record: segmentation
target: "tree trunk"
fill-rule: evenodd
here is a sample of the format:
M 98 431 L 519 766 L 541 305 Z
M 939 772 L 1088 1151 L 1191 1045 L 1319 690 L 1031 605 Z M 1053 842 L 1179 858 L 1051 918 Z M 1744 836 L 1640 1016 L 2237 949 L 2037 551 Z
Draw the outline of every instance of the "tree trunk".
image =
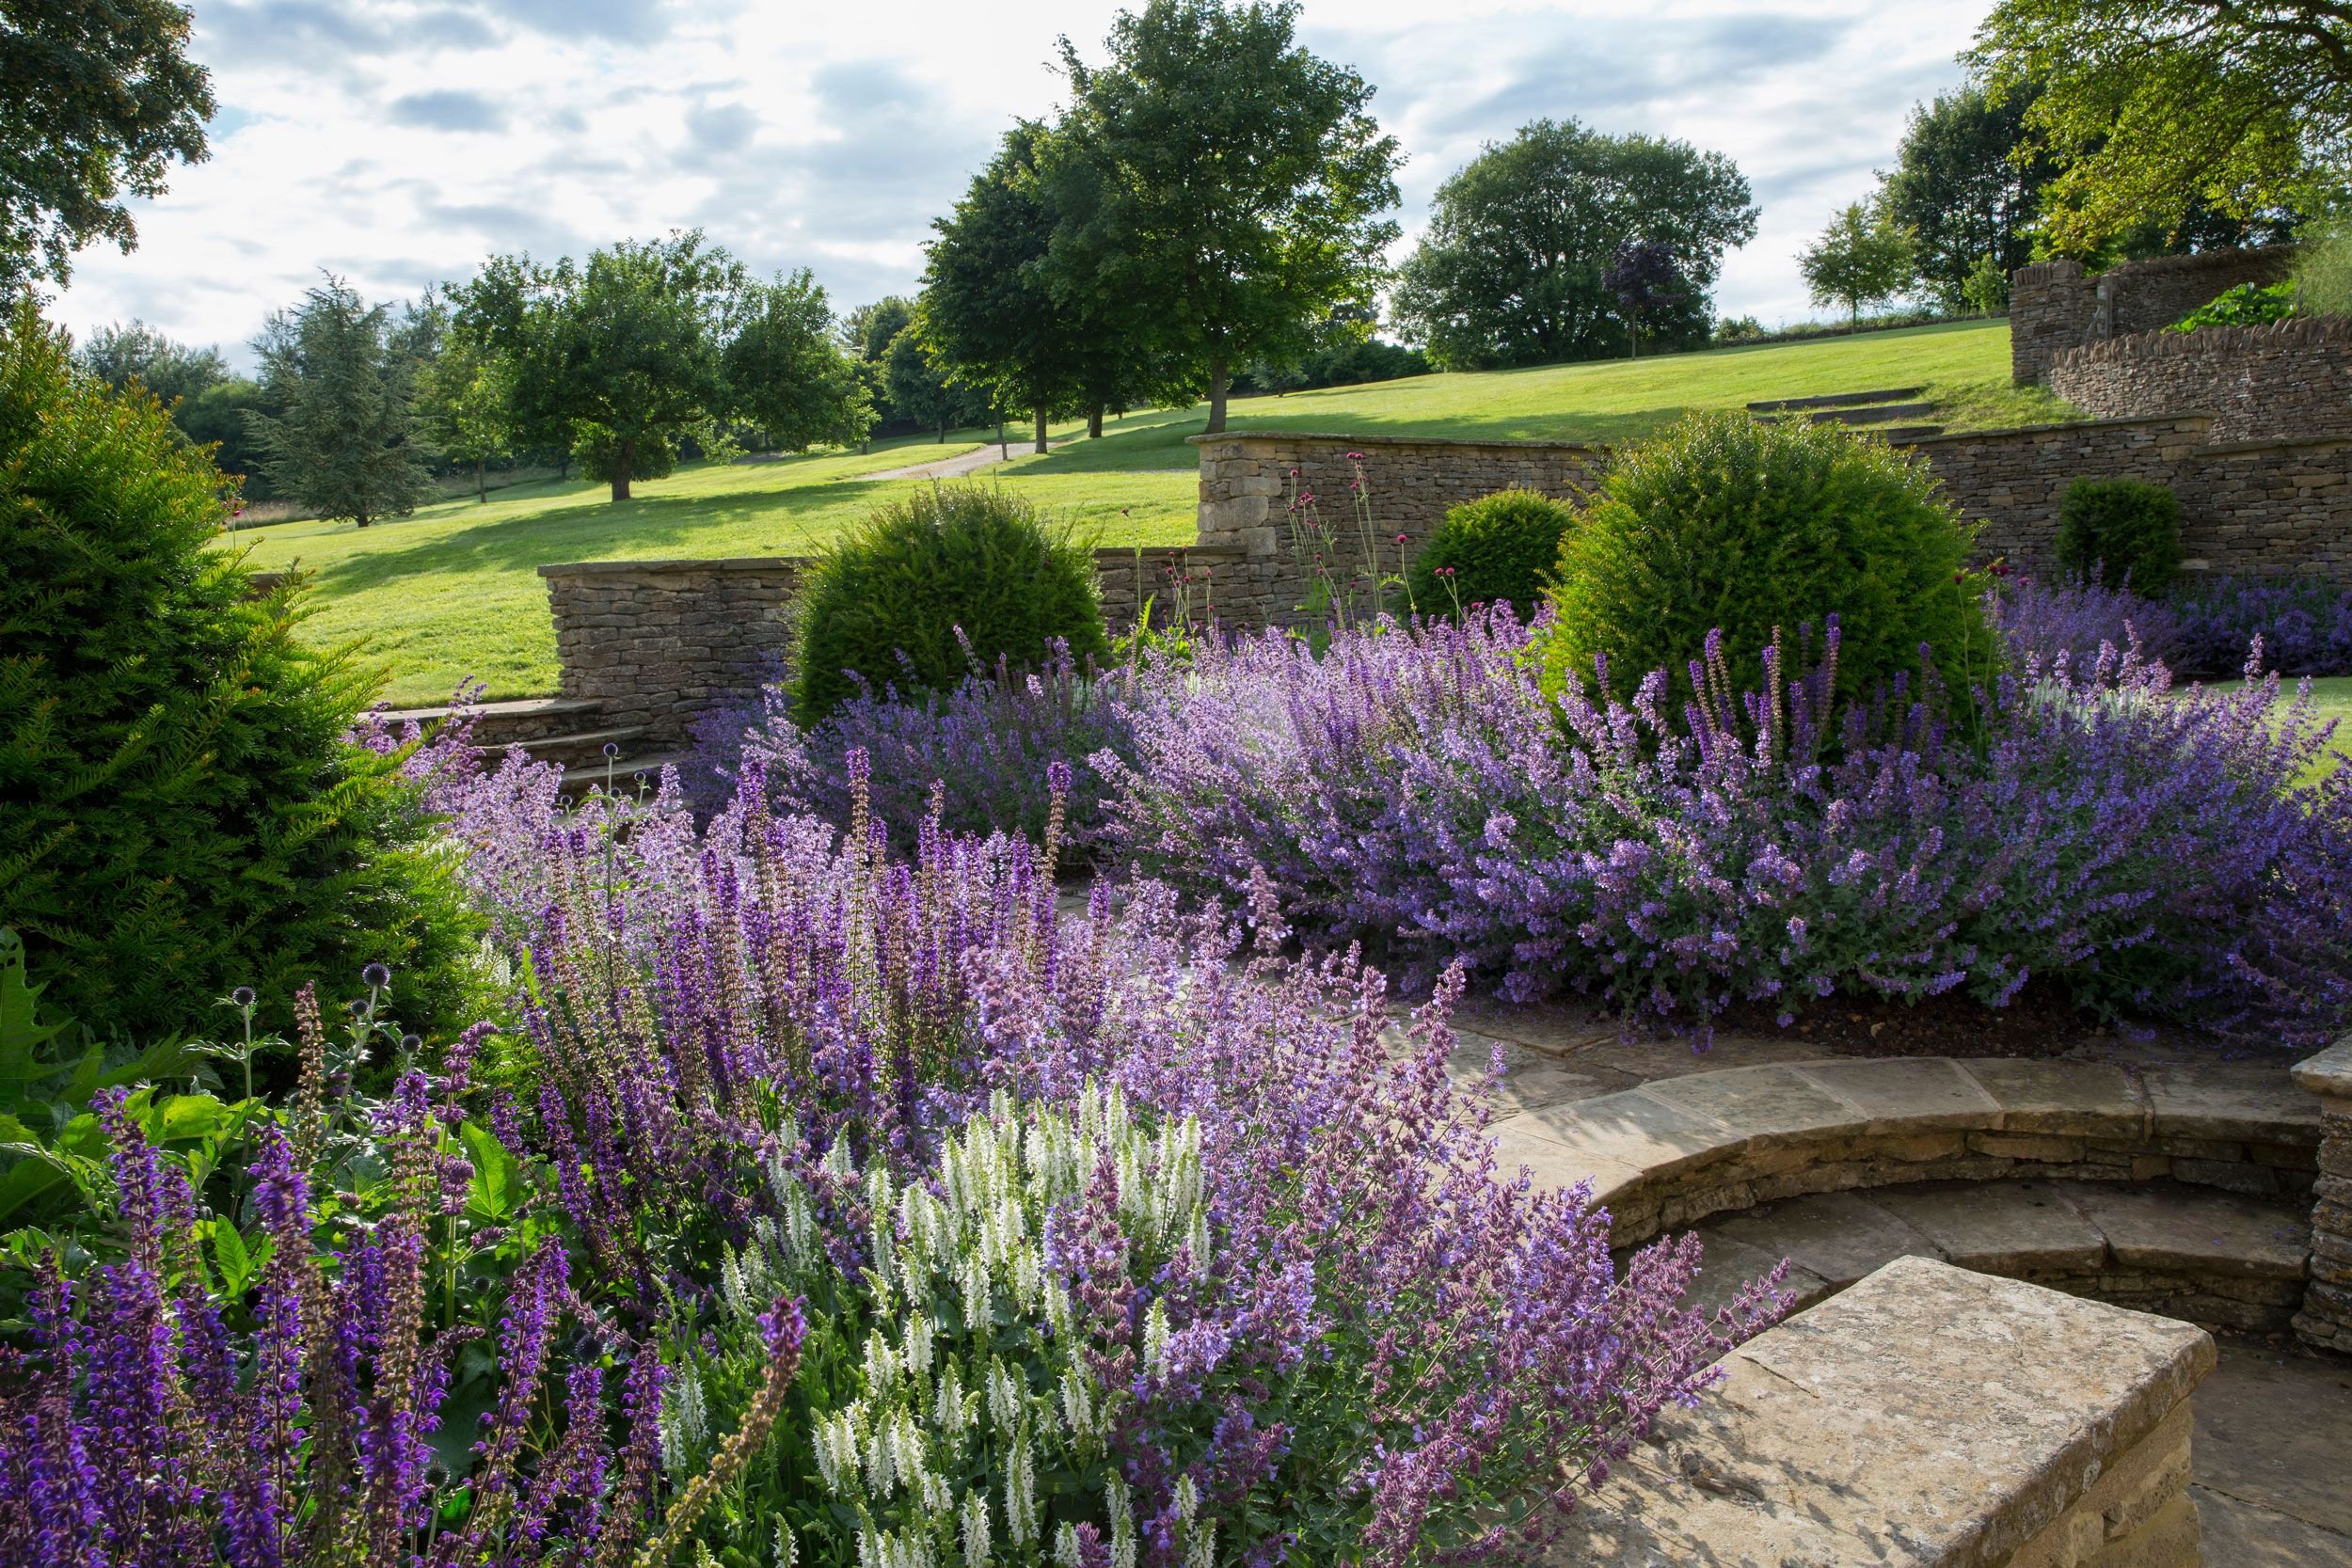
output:
M 1204 434 L 1216 435 L 1225 431 L 1230 375 L 1228 362 L 1221 356 L 1212 360 L 1210 370 L 1209 413 Z
M 356 517 L 356 525 L 360 529 L 364 529 L 370 526 L 370 516 L 364 512 L 359 512 Z
M 618 502 L 631 499 L 631 483 L 633 466 L 633 443 L 624 442 L 618 444 L 613 453 L 613 471 L 610 482 L 612 501 Z
M 937 426 L 936 443 L 944 444 L 947 426 L 944 420 Z
M 996 435 L 1000 449 L 1000 461 L 1009 461 L 1009 456 L 1008 436 L 1001 410 L 996 414 Z
M 1040 454 L 1047 453 L 1050 449 L 1048 431 L 1048 418 L 1047 411 L 1041 407 L 1035 413 L 1035 451 Z
M 478 503 L 486 503 L 486 490 L 485 459 L 477 459 L 477 478 Z
M 568 483 L 569 451 L 566 450 L 559 454 L 559 483 Z
M 1101 405 L 1097 405 L 1089 410 L 1088 426 L 1088 439 L 1098 439 L 1102 438 L 1104 417 L 1104 410 Z

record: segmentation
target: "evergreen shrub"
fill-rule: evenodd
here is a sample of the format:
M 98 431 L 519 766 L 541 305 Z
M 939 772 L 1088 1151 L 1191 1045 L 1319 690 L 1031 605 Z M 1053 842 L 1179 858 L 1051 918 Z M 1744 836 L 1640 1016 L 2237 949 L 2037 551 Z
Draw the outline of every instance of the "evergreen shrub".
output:
M 50 1010 L 99 1034 L 141 1039 L 223 1026 L 215 1000 L 241 985 L 281 1002 L 308 979 L 345 987 L 372 961 L 387 964 L 411 1028 L 448 1030 L 475 1004 L 477 927 L 402 752 L 372 751 L 348 739 L 376 684 L 350 651 L 321 652 L 297 641 L 298 591 L 291 585 L 257 597 L 240 558 L 210 544 L 224 515 L 222 476 L 143 390 L 119 391 L 72 367 L 63 339 L 25 302 L 0 329 L 0 924 L 19 930 Z
M 1842 630 L 1835 692 L 1841 703 L 1906 674 L 1917 679 L 1924 644 L 1947 689 L 1963 693 L 1992 671 L 1994 643 L 1979 601 L 1981 589 L 1966 567 L 1971 535 L 1924 462 L 1838 426 L 1794 421 L 1765 423 L 1729 412 L 1697 414 L 1619 456 L 1564 539 L 1552 597 L 1558 610 L 1544 657 L 1548 683 L 1592 682 L 1604 660 L 1610 694 L 1629 699 L 1649 671 L 1665 670 L 1676 692 L 1689 692 L 1688 670 L 1719 628 L 1735 687 L 1756 687 L 1776 627 L 1796 651 L 1810 626 L 1816 648 L 1832 615 Z
M 1574 513 L 1571 506 L 1530 489 L 1512 488 L 1452 507 L 1414 562 L 1407 576 L 1413 603 L 1422 614 L 1448 612 L 1457 607 L 1507 602 L 1522 619 L 1530 617 L 1542 597 Z
M 802 724 L 818 723 L 859 691 L 858 676 L 874 690 L 948 691 L 976 665 L 1036 669 L 1062 643 L 1073 660 L 1109 662 L 1090 551 L 1065 530 L 1050 528 L 1028 500 L 991 486 L 936 485 L 878 508 L 851 528 L 815 569 L 801 599 L 802 625 L 794 707 Z

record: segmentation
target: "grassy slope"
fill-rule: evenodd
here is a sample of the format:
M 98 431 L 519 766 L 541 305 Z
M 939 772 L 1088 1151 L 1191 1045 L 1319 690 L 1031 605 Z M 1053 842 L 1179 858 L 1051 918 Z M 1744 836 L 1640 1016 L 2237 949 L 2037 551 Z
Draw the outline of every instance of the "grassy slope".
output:
M 286 523 L 244 535 L 259 570 L 299 562 L 317 577 L 310 635 L 324 641 L 362 638 L 391 675 L 386 693 L 395 703 L 437 703 L 469 674 L 486 681 L 494 697 L 554 689 L 554 641 L 537 565 L 579 560 L 810 553 L 876 500 L 920 482 L 866 482 L 856 476 L 968 451 L 978 439 L 967 432 L 943 446 L 919 437 L 863 454 L 825 453 L 773 464 L 689 467 L 668 480 L 640 483 L 628 506 L 609 506 L 604 487 L 578 483 L 516 486 L 485 504 L 454 499 L 366 530 L 322 522 Z M 1604 441 L 1632 438 L 1691 406 L 1737 406 L 1751 400 L 1926 384 L 1958 425 L 2033 422 L 2064 415 L 2046 394 L 2010 389 L 2005 324 L 1956 325 L 1648 359 L 1442 376 L 1238 401 L 1230 415 L 1232 428 Z M 1201 409 L 1140 414 L 1111 424 L 1104 439 L 1017 458 L 990 473 L 1109 545 L 1187 542 L 1192 536 L 1194 450 L 1184 439 L 1200 429 Z

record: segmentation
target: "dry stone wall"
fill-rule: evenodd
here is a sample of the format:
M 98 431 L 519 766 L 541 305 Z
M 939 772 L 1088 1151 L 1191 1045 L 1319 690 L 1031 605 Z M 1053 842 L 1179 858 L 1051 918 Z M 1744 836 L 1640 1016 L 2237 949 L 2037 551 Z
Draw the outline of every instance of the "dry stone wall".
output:
M 2079 408 L 2101 418 L 2143 418 L 2193 410 L 2213 415 L 2209 436 L 2217 442 L 2352 434 L 2352 319 L 2314 318 L 2255 325 L 2205 327 L 2190 333 L 2149 331 L 2060 350 L 2047 375 L 2052 390 Z
M 2295 1326 L 2299 1336 L 2312 1345 L 2352 1354 L 2352 1037 L 2296 1067 L 2295 1082 L 2319 1100 L 2322 1133 L 2313 1197 L 2311 1279 Z
M 2251 249 L 2227 249 L 2122 263 L 2092 277 L 2073 260 L 2041 263 L 2019 269 L 2012 275 L 2010 314 L 2013 379 L 2021 385 L 2046 379 L 2064 350 L 2164 327 L 2229 289 L 2247 282 L 2268 284 L 2284 279 L 2293 264 L 2293 246 L 2274 246 Z
M 787 611 L 808 563 L 796 557 L 756 559 L 603 562 L 542 565 L 556 629 L 563 697 L 596 703 L 601 724 L 644 727 L 658 740 L 685 739 L 694 716 L 743 684 L 763 660 L 783 656 L 791 637 Z

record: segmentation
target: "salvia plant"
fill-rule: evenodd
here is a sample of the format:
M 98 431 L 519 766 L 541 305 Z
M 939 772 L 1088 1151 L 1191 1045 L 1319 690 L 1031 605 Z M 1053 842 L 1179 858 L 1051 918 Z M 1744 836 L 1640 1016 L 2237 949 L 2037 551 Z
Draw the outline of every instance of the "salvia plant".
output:
M 1362 940 L 1428 974 L 1457 955 L 1517 998 L 1570 989 L 1695 1031 L 1733 1002 L 1764 1003 L 1782 1015 L 1839 990 L 1915 999 L 1960 989 L 1998 1006 L 2038 977 L 2090 1006 L 2328 1040 L 2352 1017 L 2352 775 L 2319 767 L 2331 729 L 2252 664 L 2240 690 L 2180 690 L 2139 649 L 2106 647 L 2090 667 L 2028 658 L 1968 705 L 1899 685 L 1834 712 L 1835 622 L 1818 650 L 1768 648 L 1761 689 L 1734 691 L 1718 641 L 1688 671 L 1692 701 L 1667 712 L 1663 675 L 1650 676 L 1630 704 L 1595 701 L 1577 687 L 1548 702 L 1521 653 L 1528 636 L 1504 610 L 1464 621 L 1341 633 L 1320 659 L 1279 634 L 1243 639 L 1134 692 L 1135 760 L 1101 759 L 1118 784 L 1109 814 L 1136 864 L 1195 891 L 1239 898 L 1263 867 L 1291 921 L 1327 950 Z

